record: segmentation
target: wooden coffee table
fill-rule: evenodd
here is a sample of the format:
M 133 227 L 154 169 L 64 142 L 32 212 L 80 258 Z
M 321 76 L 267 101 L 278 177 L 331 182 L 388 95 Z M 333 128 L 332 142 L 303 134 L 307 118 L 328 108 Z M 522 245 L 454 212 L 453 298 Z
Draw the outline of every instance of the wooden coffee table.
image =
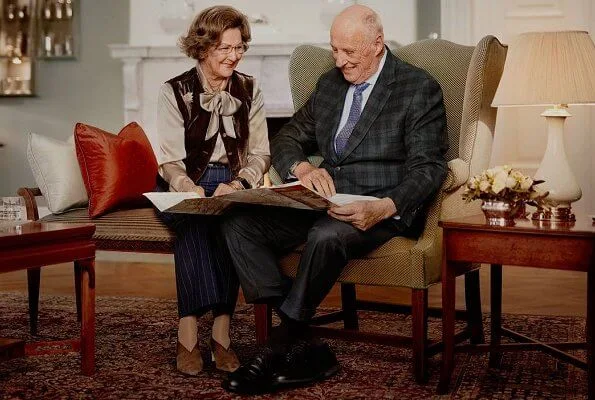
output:
M 37 273 L 39 278 L 39 268 L 49 265 L 68 262 L 75 262 L 76 270 L 81 272 L 80 286 L 81 308 L 81 332 L 80 339 L 26 343 L 20 340 L 10 339 L 0 339 L 0 360 L 27 355 L 49 354 L 80 351 L 81 355 L 81 370 L 84 375 L 94 374 L 95 334 L 95 274 L 94 270 L 95 246 L 92 237 L 95 231 L 95 226 L 91 224 L 71 224 L 30 222 L 19 226 L 7 227 L 0 227 L 0 273 L 26 269 Z M 32 321 L 32 332 L 36 331 L 36 321 Z
M 447 393 L 454 366 L 454 351 L 479 352 L 490 351 L 490 367 L 499 366 L 500 351 L 540 350 L 571 364 L 588 370 L 588 399 L 595 399 L 595 372 L 593 361 L 595 354 L 595 344 L 593 337 L 595 326 L 595 223 L 585 216 L 578 216 L 575 223 L 550 224 L 526 219 L 516 220 L 514 226 L 501 227 L 487 225 L 482 215 L 440 221 L 439 225 L 443 228 L 443 253 L 442 270 L 443 338 L 444 347 L 440 381 L 438 389 L 439 393 Z M 587 322 L 586 343 L 543 343 L 501 326 L 502 265 L 508 265 L 587 272 Z M 455 346 L 454 322 L 455 310 L 455 277 L 460 264 L 465 262 L 491 263 L 491 344 L 486 344 Z M 586 347 L 587 353 L 587 363 L 565 351 Z M 501 336 L 511 337 L 520 343 L 501 343 Z

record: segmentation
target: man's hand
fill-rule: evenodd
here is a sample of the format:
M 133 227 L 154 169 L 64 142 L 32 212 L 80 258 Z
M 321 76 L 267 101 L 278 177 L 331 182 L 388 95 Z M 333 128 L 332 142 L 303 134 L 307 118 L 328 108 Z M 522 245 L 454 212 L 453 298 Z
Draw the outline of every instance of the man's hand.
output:
M 224 183 L 220 183 L 213 194 L 213 196 L 219 196 L 223 195 L 237 191 L 237 189 L 228 184 Z
M 317 191 L 326 197 L 332 196 L 336 194 L 334 183 L 332 178 L 324 168 L 317 168 L 308 162 L 302 162 L 296 166 L 293 172 L 296 177 L 302 182 L 302 184 L 310 189 Z
M 331 217 L 351 224 L 358 229 L 365 231 L 381 221 L 389 218 L 395 215 L 397 211 L 394 202 L 389 198 L 384 198 L 379 200 L 363 201 L 356 201 L 345 205 L 330 208 L 327 212 Z

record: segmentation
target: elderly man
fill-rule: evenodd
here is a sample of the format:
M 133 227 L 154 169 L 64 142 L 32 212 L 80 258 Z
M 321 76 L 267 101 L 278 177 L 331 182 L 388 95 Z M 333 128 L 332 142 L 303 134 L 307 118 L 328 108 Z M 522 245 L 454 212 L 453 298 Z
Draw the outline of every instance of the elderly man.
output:
M 298 178 L 303 184 L 326 196 L 342 193 L 376 196 L 379 200 L 359 201 L 329 209 L 326 213 L 273 208 L 236 214 L 224 221 L 223 228 L 247 302 L 266 302 L 274 306 L 282 322 L 273 332 L 268 343 L 253 360 L 228 377 L 222 385 L 228 390 L 243 393 L 263 392 L 290 385 L 301 385 L 332 376 L 340 367 L 327 344 L 312 338 L 308 326 L 309 321 L 349 260 L 364 255 L 397 235 L 415 237 L 421 233 L 427 207 L 439 189 L 447 170 L 444 155 L 447 149 L 446 120 L 441 89 L 437 82 L 424 71 L 399 60 L 385 46 L 382 26 L 378 15 L 368 7 L 355 5 L 346 9 L 335 18 L 330 32 L 331 46 L 336 67 L 321 77 L 312 96 L 272 140 L 271 149 L 273 164 L 282 177 Z M 292 282 L 280 273 L 277 263 L 278 256 L 305 242 L 296 278 Z M 319 168 L 310 164 L 305 156 L 318 152 L 324 159 Z

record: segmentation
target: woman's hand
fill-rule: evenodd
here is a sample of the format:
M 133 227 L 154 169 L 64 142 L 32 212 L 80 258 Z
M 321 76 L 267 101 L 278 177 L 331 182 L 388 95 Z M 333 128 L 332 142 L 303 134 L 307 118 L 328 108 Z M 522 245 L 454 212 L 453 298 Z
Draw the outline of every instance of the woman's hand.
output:
M 194 190 L 200 197 L 206 197 L 206 195 L 204 189 L 200 186 L 196 186 Z
M 219 196 L 234 192 L 238 190 L 230 185 L 225 183 L 220 183 L 216 189 L 213 195 L 214 196 Z

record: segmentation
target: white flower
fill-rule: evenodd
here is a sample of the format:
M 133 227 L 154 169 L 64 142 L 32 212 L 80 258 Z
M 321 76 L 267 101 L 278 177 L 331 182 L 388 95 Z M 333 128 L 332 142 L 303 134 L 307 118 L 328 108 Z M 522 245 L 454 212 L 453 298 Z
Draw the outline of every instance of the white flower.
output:
M 485 192 L 487 192 L 488 191 L 490 187 L 490 183 L 486 180 L 481 180 L 483 181 L 479 182 L 479 187 L 480 191 Z
M 528 177 L 524 177 L 523 181 L 520 182 L 520 187 L 523 191 L 527 191 L 533 184 L 533 179 L 532 179 Z
M 509 175 L 506 179 L 505 183 L 505 187 L 511 189 L 512 189 L 516 186 L 518 182 L 517 181 L 514 177 L 510 176 Z
M 510 175 L 516 180 L 519 182 L 522 182 L 525 178 L 525 176 L 518 170 L 513 170 Z
M 498 171 L 494 177 L 492 187 L 493 192 L 496 194 L 500 193 L 506 186 L 506 182 L 508 177 L 508 173 L 504 170 L 502 169 Z

